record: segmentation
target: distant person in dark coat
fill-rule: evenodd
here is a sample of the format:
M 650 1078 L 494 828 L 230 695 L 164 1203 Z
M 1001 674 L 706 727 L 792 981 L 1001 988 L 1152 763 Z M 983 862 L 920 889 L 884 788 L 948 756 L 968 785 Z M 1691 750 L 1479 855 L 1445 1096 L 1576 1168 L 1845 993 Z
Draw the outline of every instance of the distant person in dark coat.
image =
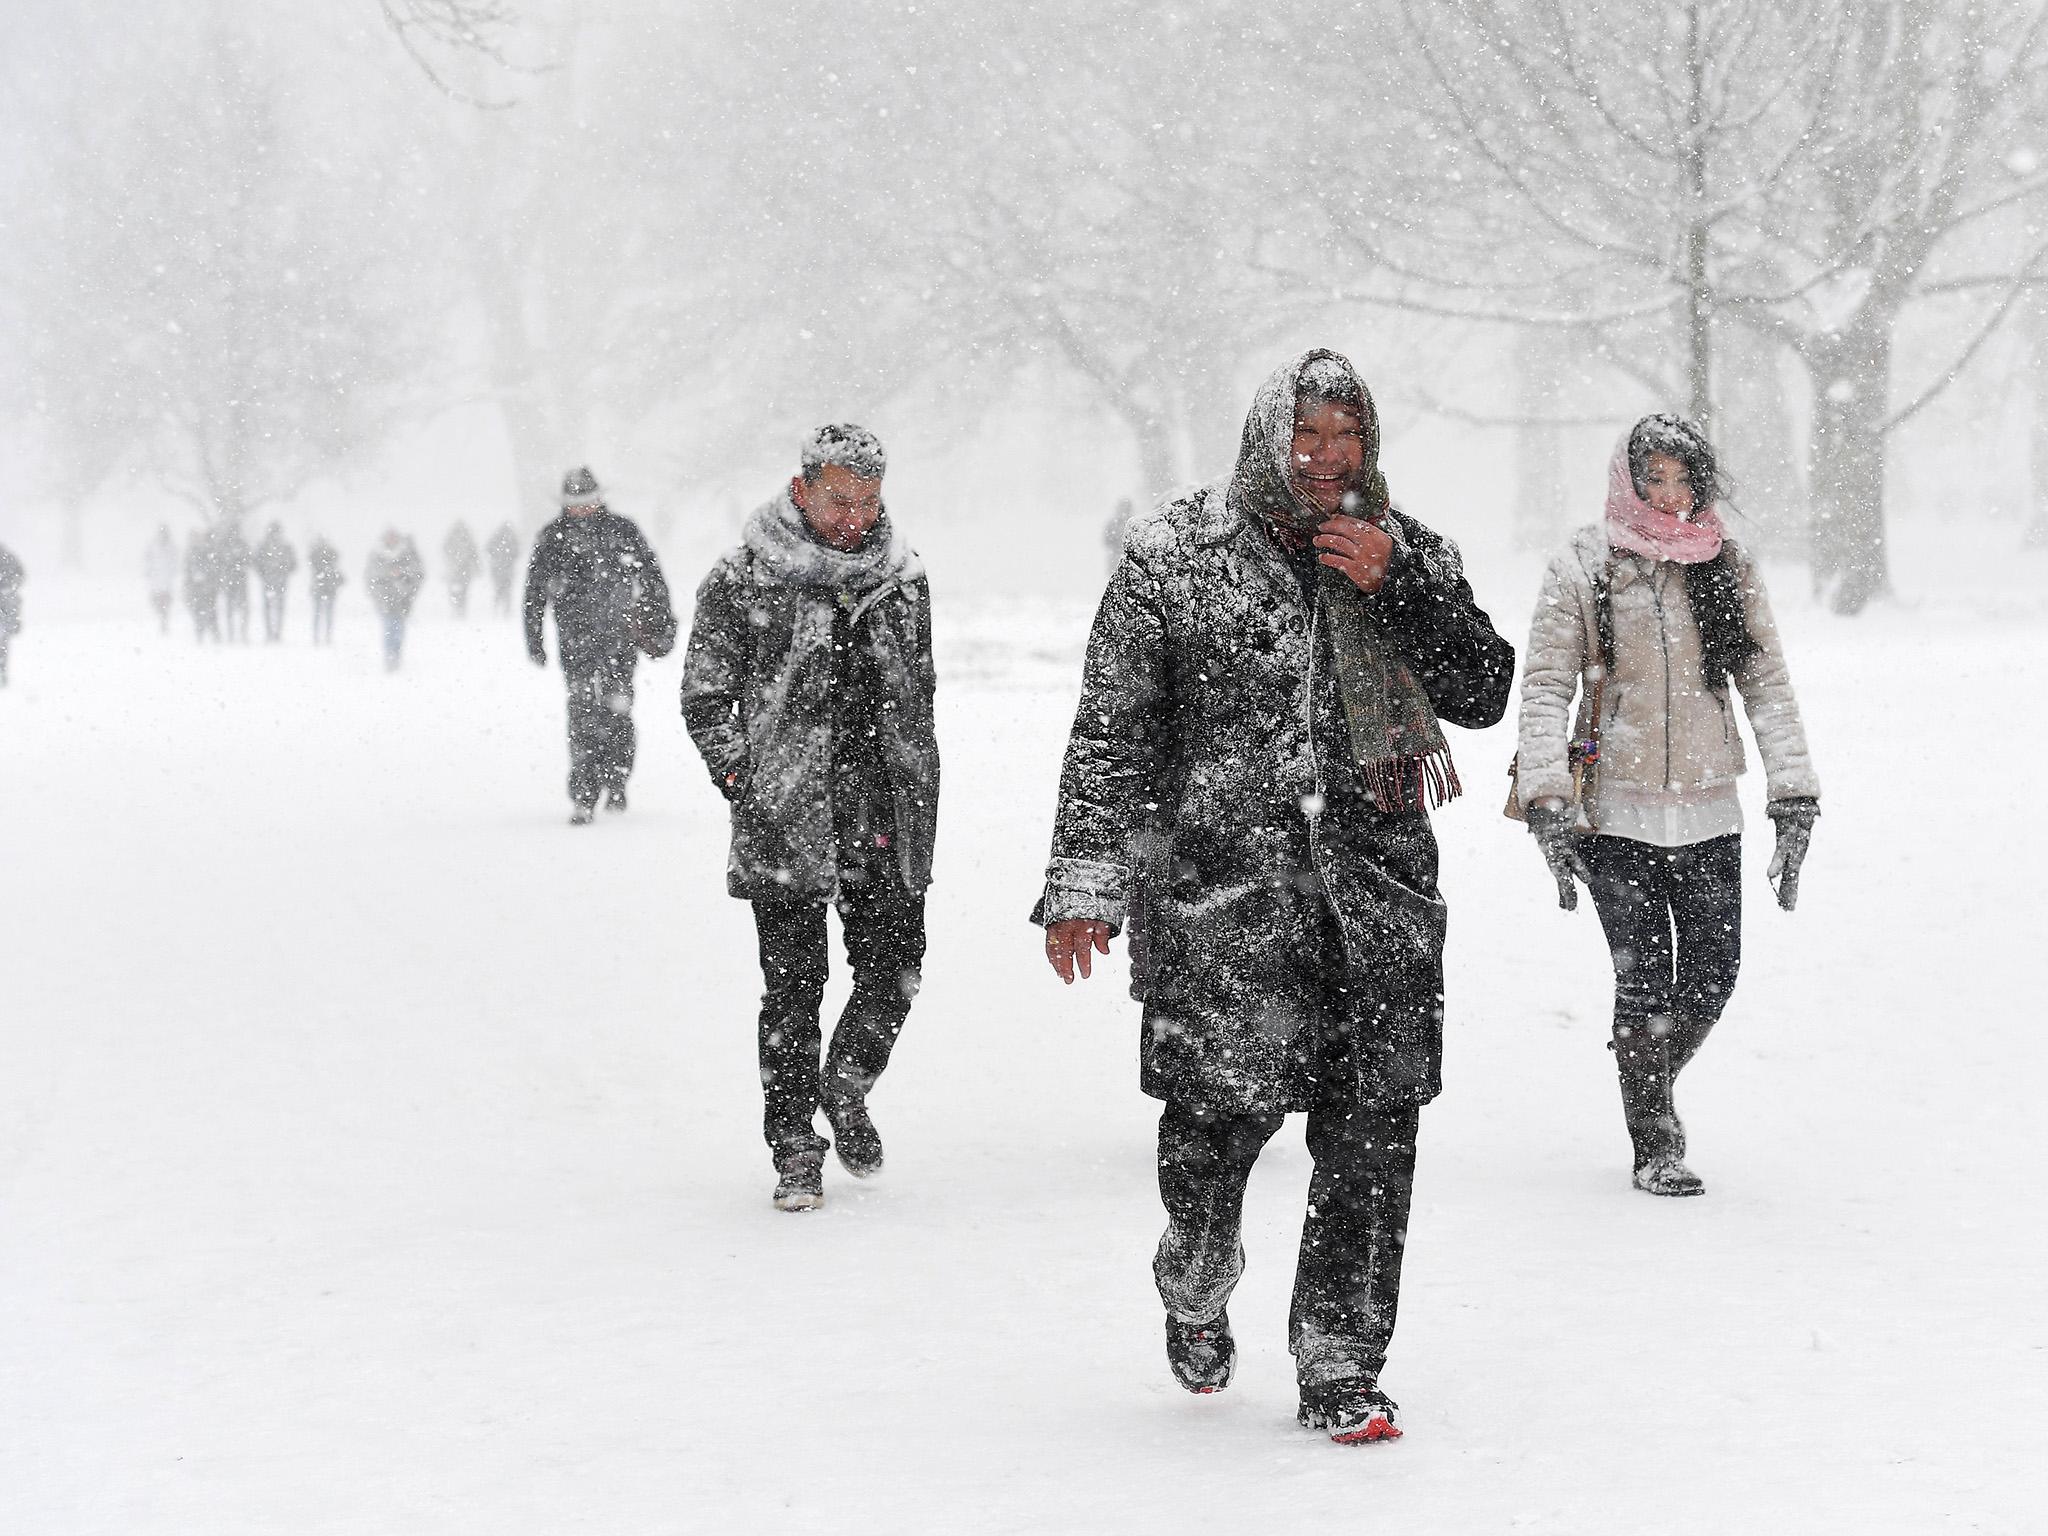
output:
M 226 638 L 243 643 L 250 639 L 248 580 L 252 558 L 251 550 L 237 523 L 229 522 L 216 527 L 214 557 L 222 606 L 222 623 Z
M 1453 544 L 1388 503 L 1373 400 L 1346 358 L 1319 349 L 1276 371 L 1254 396 L 1233 475 L 1136 521 L 1097 611 L 1064 766 L 1047 884 L 1035 913 L 1052 967 L 1068 982 L 1129 922 L 1134 994 L 1142 1001 L 1141 1090 L 1162 1101 L 1157 1176 L 1169 1223 L 1154 1257 L 1171 1371 L 1190 1392 L 1227 1387 L 1237 1354 L 1225 1308 L 1243 1269 L 1241 1202 L 1255 1158 L 1291 1112 L 1305 1112 L 1313 1167 L 1289 1321 L 1303 1423 L 1347 1444 L 1397 1436 L 1396 1409 L 1378 1385 L 1395 1324 L 1420 1110 L 1440 1092 L 1445 912 L 1428 809 L 1459 791 L 1444 727 L 1487 728 L 1505 712 L 1515 654 L 1475 603 Z
M 511 612 L 513 586 L 520 554 L 520 543 L 512 524 L 507 522 L 500 525 L 487 542 L 485 552 L 493 589 L 494 609 L 499 615 Z
M 201 642 L 221 639 L 219 604 L 219 581 L 213 532 L 209 529 L 195 530 L 188 538 L 183 564 L 184 597 L 194 625 L 196 639 Z
M 146 583 L 152 607 L 159 620 L 160 633 L 168 634 L 171 609 L 179 572 L 179 560 L 171 532 L 167 525 L 161 525 L 145 549 L 143 566 Z
M 1125 535 L 1133 516 L 1133 501 L 1127 497 L 1118 500 L 1104 528 L 1105 552 L 1109 571 L 1113 574 L 1123 555 Z
M 747 520 L 739 547 L 722 556 L 699 588 L 682 689 L 683 717 L 715 783 L 733 807 L 728 892 L 753 904 L 765 990 L 757 1026 L 766 1138 L 777 1169 L 776 1207 L 795 1212 L 821 1204 L 824 1140 L 813 1123 L 822 1106 L 846 1171 L 863 1178 L 880 1170 L 884 1150 L 867 1108 L 868 1095 L 886 1067 L 920 984 L 941 774 L 934 728 L 930 593 L 922 563 L 881 502 L 884 447 L 863 428 L 844 424 L 821 427 L 803 444 L 798 477 Z M 838 908 L 854 985 L 820 1066 L 820 1013 L 828 971 L 827 906 Z
M 633 521 L 608 509 L 593 473 L 582 467 L 564 477 L 561 513 L 540 531 L 529 570 L 524 597 L 524 636 L 531 661 L 545 667 L 544 621 L 548 607 L 555 609 L 557 653 L 567 685 L 569 779 L 572 824 L 588 824 L 601 797 L 609 811 L 624 812 L 636 745 L 632 717 L 634 672 L 640 652 L 658 658 L 672 651 L 678 627 L 668 588 L 652 548 Z
M 22 627 L 22 589 L 25 579 L 24 567 L 18 557 L 4 546 L 0 546 L 0 687 L 7 686 L 9 654 L 13 637 Z
M 308 552 L 309 582 L 313 614 L 313 640 L 316 645 L 332 643 L 334 607 L 339 587 L 345 582 L 338 549 L 323 537 L 316 536 Z
M 298 557 L 285 536 L 280 521 L 271 521 L 253 556 L 253 562 L 262 591 L 263 618 L 266 643 L 281 641 L 287 584 L 298 565 Z
M 426 574 L 424 565 L 412 539 L 391 528 L 384 533 L 381 546 L 370 555 L 366 571 L 366 589 L 381 618 L 384 660 L 387 672 L 399 669 L 407 621 Z
M 459 619 L 465 618 L 469 589 L 479 567 L 479 551 L 472 535 L 463 521 L 457 521 L 451 528 L 443 543 L 444 577 L 454 615 Z

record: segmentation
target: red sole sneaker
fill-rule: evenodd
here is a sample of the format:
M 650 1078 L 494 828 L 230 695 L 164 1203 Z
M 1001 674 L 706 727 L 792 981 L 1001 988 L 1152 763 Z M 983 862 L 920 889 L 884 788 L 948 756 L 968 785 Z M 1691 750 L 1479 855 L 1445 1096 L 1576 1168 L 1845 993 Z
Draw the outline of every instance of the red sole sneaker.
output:
M 1330 1436 L 1333 1443 L 1345 1445 L 1357 1445 L 1398 1439 L 1402 1437 L 1402 1431 L 1383 1416 L 1375 1416 L 1364 1425 L 1353 1430 L 1332 1432 Z

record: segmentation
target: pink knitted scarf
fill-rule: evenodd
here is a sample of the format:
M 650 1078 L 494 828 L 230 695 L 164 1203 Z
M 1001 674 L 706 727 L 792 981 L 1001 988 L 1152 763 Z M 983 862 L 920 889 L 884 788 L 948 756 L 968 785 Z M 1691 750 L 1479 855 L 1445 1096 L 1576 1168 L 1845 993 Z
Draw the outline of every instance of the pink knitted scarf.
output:
M 1662 561 L 1693 565 L 1714 559 L 1721 550 L 1724 528 L 1713 505 L 1695 511 L 1690 521 L 1653 510 L 1634 488 L 1628 458 L 1628 439 L 1625 435 L 1611 462 L 1605 509 L 1606 536 L 1611 547 Z

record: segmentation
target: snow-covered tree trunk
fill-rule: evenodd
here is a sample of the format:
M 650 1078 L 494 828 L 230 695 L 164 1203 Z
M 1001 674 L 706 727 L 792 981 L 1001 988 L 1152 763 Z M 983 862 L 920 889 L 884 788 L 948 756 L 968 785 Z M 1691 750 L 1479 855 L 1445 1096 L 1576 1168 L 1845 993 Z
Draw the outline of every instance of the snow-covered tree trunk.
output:
M 1885 514 L 1885 466 L 1889 385 L 1894 317 L 1884 306 L 1866 304 L 1849 325 L 1837 333 L 1808 339 L 1803 349 L 1814 389 L 1809 447 L 1812 569 L 1816 586 L 1837 614 L 1854 615 L 1890 589 Z

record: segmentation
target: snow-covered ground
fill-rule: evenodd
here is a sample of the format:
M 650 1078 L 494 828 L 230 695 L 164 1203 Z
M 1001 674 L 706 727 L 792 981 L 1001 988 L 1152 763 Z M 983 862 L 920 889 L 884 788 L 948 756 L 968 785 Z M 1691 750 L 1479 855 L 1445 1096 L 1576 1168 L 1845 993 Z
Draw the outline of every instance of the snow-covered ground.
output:
M 1525 835 L 1498 816 L 1507 731 L 1454 741 L 1470 793 L 1438 818 L 1453 913 L 1448 1093 L 1427 1113 L 1402 1323 L 1387 1381 L 1410 1426 L 1398 1446 L 1343 1451 L 1296 1427 L 1283 1321 L 1307 1166 L 1298 1127 L 1277 1141 L 1253 1179 L 1234 1388 L 1191 1399 L 1165 1373 L 1147 1262 L 1160 1222 L 1122 974 L 1063 991 L 1025 920 L 1042 862 L 1088 604 L 942 606 L 943 833 L 926 988 L 875 1106 L 890 1166 L 858 1187 L 828 1163 L 828 1208 L 805 1218 L 771 1210 L 751 1034 L 757 980 L 748 910 L 723 895 L 724 818 L 675 718 L 676 660 L 643 669 L 633 811 L 580 832 L 565 825 L 560 680 L 525 665 L 509 622 L 452 623 L 430 589 L 403 674 L 381 674 L 366 612 L 345 606 L 337 648 L 257 647 L 219 652 L 159 639 L 122 592 L 35 582 L 0 732 L 0 1530 L 25 1536 L 645 1532 L 2040 1532 L 2048 1387 L 2041 1188 L 2043 731 L 2030 713 L 2048 693 L 2048 556 L 1994 561 L 1991 597 L 1906 556 L 1908 602 L 1845 624 L 1812 611 L 1790 570 L 1776 580 L 1827 798 L 1797 915 L 1771 905 L 1754 836 L 1744 984 L 1682 1092 L 1707 1199 L 1664 1203 L 1631 1192 L 1605 1034 L 1608 967 L 1592 913 L 1560 914 Z M 1536 573 L 1524 563 L 1480 572 L 1481 598 L 1519 644 Z

